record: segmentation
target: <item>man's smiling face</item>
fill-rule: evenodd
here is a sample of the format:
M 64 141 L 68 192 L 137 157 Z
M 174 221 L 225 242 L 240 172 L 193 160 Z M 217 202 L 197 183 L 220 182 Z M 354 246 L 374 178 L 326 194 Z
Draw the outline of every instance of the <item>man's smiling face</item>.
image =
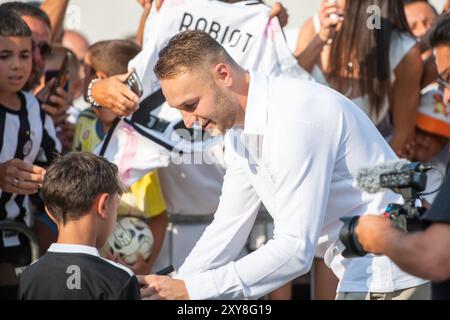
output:
M 234 125 L 236 117 L 236 102 L 234 102 L 228 90 L 215 80 L 212 71 L 200 69 L 196 71 L 185 70 L 175 77 L 161 80 L 161 84 L 162 90 L 170 106 L 177 108 L 181 111 L 186 127 L 190 128 L 194 125 L 200 125 L 202 129 L 212 135 L 218 135 L 223 134 Z

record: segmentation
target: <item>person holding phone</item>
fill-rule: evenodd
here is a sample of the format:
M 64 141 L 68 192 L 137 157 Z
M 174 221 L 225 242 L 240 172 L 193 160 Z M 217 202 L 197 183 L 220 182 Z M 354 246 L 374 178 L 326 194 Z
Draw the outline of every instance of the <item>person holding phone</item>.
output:
M 163 243 L 168 220 L 165 202 L 161 191 L 158 173 L 156 170 L 147 173 L 140 180 L 133 184 L 125 191 L 120 200 L 117 214 L 122 217 L 127 216 L 135 216 L 148 223 L 154 239 L 152 254 L 146 259 L 139 253 L 135 264 L 129 265 L 119 257 L 106 256 L 110 259 L 129 267 L 137 274 L 145 274 L 150 272 L 158 256 Z M 99 41 L 90 46 L 84 60 L 83 66 L 85 73 L 83 92 L 87 90 L 89 82 L 93 79 L 100 79 L 117 74 L 121 74 L 127 70 L 128 62 L 139 53 L 140 47 L 133 42 L 125 40 Z M 92 152 L 108 133 L 116 120 L 117 115 L 107 108 L 95 108 L 91 107 L 81 112 L 76 125 L 74 144 L 74 151 Z M 139 79 L 131 77 L 129 83 L 134 88 L 139 89 Z M 139 94 L 139 90 L 135 91 Z
M 93 84 L 92 89 L 92 97 L 95 102 L 102 106 L 110 109 L 119 116 L 127 116 L 132 114 L 139 108 L 139 98 L 127 85 L 123 84 L 130 75 L 132 71 L 130 71 L 126 74 L 118 75 L 106 78 Z M 287 24 L 289 16 L 286 9 L 282 5 L 280 2 L 275 2 L 272 8 L 271 17 L 278 17 L 281 26 L 283 27 Z M 147 13 L 153 7 L 158 12 L 164 3 L 164 0 L 137 0 Z M 138 32 L 138 40 L 144 42 L 143 31 L 145 23 L 141 21 Z M 242 1 L 240 0 L 220 0 L 220 1 L 232 3 Z M 144 15 L 144 21 L 146 18 L 145 13 Z
M 14 12 L 0 8 L 0 220 L 7 219 L 22 223 L 29 227 L 33 227 L 34 217 L 30 202 L 30 196 L 37 193 L 41 187 L 46 172 L 44 168 L 55 156 L 61 149 L 60 143 L 56 137 L 53 123 L 48 115 L 41 109 L 35 97 L 22 89 L 31 72 L 32 66 L 31 56 L 32 48 L 31 31 L 25 22 Z M 0 263 L 5 262 L 17 265 L 26 265 L 30 258 L 28 241 L 25 237 L 13 232 L 0 232 Z M 0 296 L 3 296 L 0 289 Z
M 413 141 L 415 130 L 415 118 L 419 104 L 423 64 L 419 46 L 410 31 L 405 15 L 402 1 L 394 0 L 360 0 L 356 1 L 340 0 L 335 1 L 323 0 L 317 14 L 307 20 L 300 30 L 295 54 L 300 65 L 306 69 L 319 83 L 329 86 L 348 97 L 367 114 L 398 155 L 404 156 L 408 146 Z M 377 41 L 381 37 L 390 41 Z
M 56 127 L 61 124 L 67 112 L 67 93 L 62 87 L 58 87 L 54 92 L 50 92 L 50 88 L 55 84 L 51 82 L 43 84 L 42 83 L 46 62 L 52 51 L 52 29 L 50 20 L 46 13 L 41 9 L 28 3 L 16 2 L 8 2 L 0 5 L 0 7 L 14 12 L 20 16 L 25 21 L 32 32 L 32 69 L 30 76 L 23 89 L 33 93 L 40 102 L 41 108 L 47 112 L 51 117 Z M 51 104 L 46 103 L 48 100 Z

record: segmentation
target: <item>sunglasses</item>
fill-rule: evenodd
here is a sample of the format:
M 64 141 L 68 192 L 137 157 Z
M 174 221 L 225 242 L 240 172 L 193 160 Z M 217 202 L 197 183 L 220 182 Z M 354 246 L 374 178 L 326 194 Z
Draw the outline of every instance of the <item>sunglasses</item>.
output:
M 33 40 L 32 42 L 32 48 L 33 52 L 37 47 L 39 50 L 40 54 L 44 60 L 48 58 L 51 55 L 52 51 L 52 47 L 49 43 L 45 42 L 41 42 L 36 44 Z
M 436 83 L 438 83 L 439 87 L 439 88 L 442 92 L 444 89 L 450 89 L 450 83 L 448 82 L 448 78 L 449 78 L 447 74 L 450 69 L 450 68 L 445 69 L 442 73 L 438 75 L 436 79 Z M 444 79 L 444 75 L 447 75 L 447 80 Z

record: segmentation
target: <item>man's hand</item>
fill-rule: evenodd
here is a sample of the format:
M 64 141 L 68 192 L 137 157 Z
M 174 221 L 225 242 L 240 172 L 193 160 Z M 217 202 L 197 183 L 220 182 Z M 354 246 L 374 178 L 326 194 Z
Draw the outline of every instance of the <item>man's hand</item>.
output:
M 286 8 L 279 2 L 277 2 L 273 5 L 272 10 L 270 16 L 270 18 L 272 18 L 276 16 L 279 20 L 281 27 L 285 27 L 288 23 L 289 15 Z
M 358 240 L 362 246 L 364 250 L 376 254 L 385 254 L 386 247 L 394 236 L 401 234 L 401 231 L 397 230 L 389 219 L 383 216 L 366 215 L 360 217 L 357 224 L 355 231 Z
M 145 276 L 137 276 L 139 283 L 143 286 L 141 289 L 141 295 L 142 299 L 149 300 L 189 300 L 190 298 L 187 289 L 183 280 L 173 279 L 167 276 L 149 275 Z
M 4 192 L 15 193 L 22 195 L 27 195 L 36 193 L 42 186 L 45 174 L 45 169 L 25 162 L 20 159 L 13 159 L 4 163 L 0 164 L 0 187 Z
M 139 98 L 127 85 L 123 83 L 131 73 L 131 71 L 126 74 L 118 75 L 99 80 L 94 83 L 92 87 L 92 96 L 95 102 L 104 107 L 110 109 L 119 116 L 126 116 L 131 114 L 138 109 Z

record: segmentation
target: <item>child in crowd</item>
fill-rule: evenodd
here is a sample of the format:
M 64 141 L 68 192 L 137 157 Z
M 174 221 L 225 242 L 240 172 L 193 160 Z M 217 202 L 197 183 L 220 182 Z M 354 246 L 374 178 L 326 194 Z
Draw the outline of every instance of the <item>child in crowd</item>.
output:
M 41 186 L 45 172 L 45 168 L 62 148 L 56 136 L 53 124 L 50 118 L 40 107 L 38 102 L 34 96 L 22 90 L 30 76 L 32 68 L 32 32 L 20 16 L 6 9 L 0 9 L 0 220 L 6 220 L 13 221 L 31 228 L 35 222 L 35 217 L 30 206 L 30 195 L 36 194 Z M 31 257 L 29 241 L 24 235 L 10 230 L 1 230 L 0 235 L 0 274 L 4 276 L 8 274 L 13 275 L 13 279 L 9 279 L 6 283 L 13 287 L 17 288 L 17 279 L 14 272 L 10 273 L 16 267 L 21 267 L 29 264 Z M 3 294 L 2 290 L 5 278 L 0 276 L 0 298 L 11 298 L 8 293 Z M 14 297 L 18 296 L 16 290 Z
M 153 171 L 147 174 L 134 184 L 130 188 L 121 198 L 118 212 L 119 216 L 136 216 L 144 220 L 148 223 L 154 238 L 152 254 L 145 260 L 142 255 L 138 254 L 138 259 L 135 264 L 129 266 L 136 274 L 145 274 L 149 273 L 158 255 L 163 242 L 168 219 L 157 172 Z M 122 40 L 115 40 L 111 41 L 102 41 L 90 46 L 84 60 L 84 71 L 85 75 L 84 88 L 86 93 L 89 82 L 95 78 L 105 78 L 109 76 L 126 73 L 128 63 L 140 50 L 139 46 L 130 41 Z M 88 108 L 80 114 L 75 130 L 74 149 L 78 151 L 92 151 L 101 141 L 113 125 L 116 115 L 111 111 L 105 108 Z M 117 258 L 118 263 L 127 264 L 118 258 Z
M 47 300 L 60 299 L 64 300 L 81 299 L 107 300 L 126 299 L 140 299 L 139 284 L 133 272 L 120 264 L 101 258 L 98 249 L 103 246 L 112 232 L 116 222 L 117 210 L 122 189 L 118 176 L 118 171 L 116 166 L 105 159 L 90 153 L 72 153 L 54 161 L 47 171 L 44 181 L 43 190 L 45 207 L 48 214 L 57 225 L 59 233 L 57 243 L 53 243 L 45 255 L 24 270 L 20 277 L 19 299 L 43 299 Z

